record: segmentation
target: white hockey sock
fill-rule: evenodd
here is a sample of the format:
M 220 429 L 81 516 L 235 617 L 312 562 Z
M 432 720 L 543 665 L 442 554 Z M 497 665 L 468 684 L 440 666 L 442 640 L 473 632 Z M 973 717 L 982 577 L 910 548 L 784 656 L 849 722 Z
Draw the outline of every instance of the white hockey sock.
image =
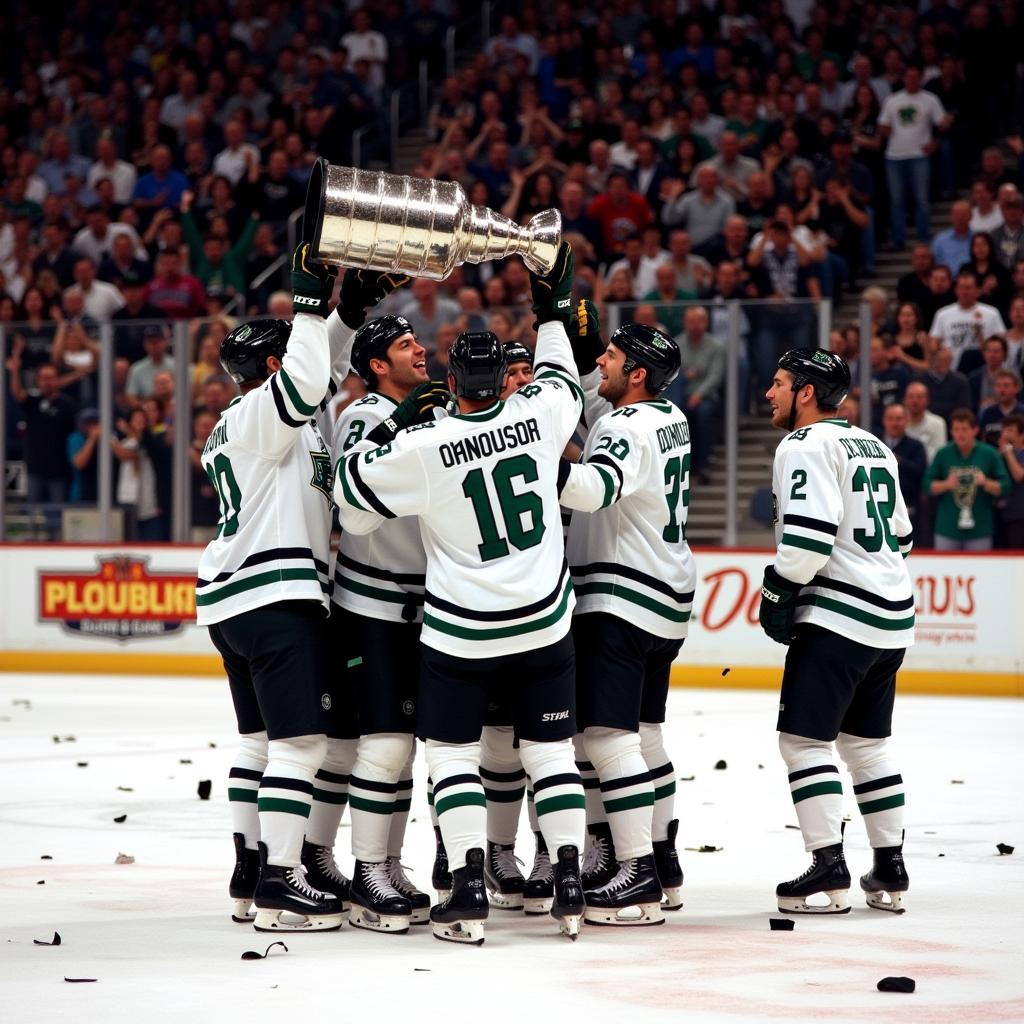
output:
M 528 773 L 533 786 L 535 807 L 539 827 L 553 861 L 562 846 L 573 845 L 582 856 L 586 822 L 585 799 L 582 781 L 575 766 L 573 747 L 570 739 L 554 742 L 520 741 L 520 754 L 524 768 Z
M 356 740 L 328 738 L 326 756 L 314 779 L 313 802 L 306 830 L 306 840 L 319 846 L 334 847 L 340 823 L 348 797 L 350 776 L 356 755 Z
M 600 791 L 616 851 L 618 861 L 653 854 L 651 833 L 654 801 L 654 786 L 641 750 L 641 741 L 639 733 L 601 727 L 585 729 L 584 738 L 585 746 L 600 781 Z
M 389 834 L 398 788 L 398 782 L 409 755 L 413 739 L 410 734 L 390 733 L 375 733 L 360 737 L 356 760 L 350 781 L 349 802 L 352 826 L 352 852 L 356 860 L 371 863 L 381 863 L 387 858 Z
M 668 826 L 674 816 L 674 800 L 676 789 L 673 765 L 664 747 L 661 724 L 640 723 L 641 752 L 648 768 L 654 788 L 654 805 L 652 821 L 652 841 L 666 841 L 668 834 Z
M 807 852 L 842 842 L 841 824 L 843 811 L 842 787 L 835 761 L 832 743 L 785 733 L 779 733 L 780 750 L 787 767 L 791 794 Z
M 415 740 L 413 740 L 408 757 L 399 777 L 394 805 L 388 835 L 387 851 L 389 857 L 400 859 L 404 844 L 406 829 L 410 813 L 413 788 L 413 764 L 415 756 Z
M 532 780 L 527 776 L 526 782 L 527 786 L 527 809 L 528 819 L 531 831 L 535 833 L 540 832 L 539 820 L 536 811 Z
M 887 738 L 866 738 L 840 733 L 835 744 L 851 775 L 854 791 L 872 848 L 895 847 L 903 842 L 905 794 L 902 777 L 888 755 Z
M 258 806 L 261 840 L 267 847 L 267 862 L 272 865 L 294 867 L 300 863 L 302 843 L 312 802 L 313 778 L 326 754 L 326 738 L 323 734 L 268 741 L 268 764 L 259 787 Z
M 573 737 L 573 742 L 576 767 L 581 777 L 584 788 L 586 804 L 586 822 L 588 826 L 606 822 L 607 818 L 600 792 L 600 783 L 596 771 L 587 754 L 583 734 L 581 733 Z
M 229 773 L 228 796 L 233 832 L 244 834 L 246 848 L 256 850 L 260 835 L 259 819 L 257 808 L 257 795 L 262 777 L 267 765 L 267 733 L 263 731 L 240 736 L 239 748 Z
M 479 772 L 480 743 L 454 745 L 427 739 L 427 762 L 434 789 L 434 805 L 448 857 L 450 869 L 454 871 L 465 867 L 467 851 L 474 848 L 486 850 L 486 802 Z
M 487 806 L 487 837 L 489 841 L 504 845 L 515 843 L 523 796 L 526 788 L 526 775 L 518 752 L 514 747 L 514 731 L 512 727 L 484 727 L 481 736 L 480 775 L 483 782 Z

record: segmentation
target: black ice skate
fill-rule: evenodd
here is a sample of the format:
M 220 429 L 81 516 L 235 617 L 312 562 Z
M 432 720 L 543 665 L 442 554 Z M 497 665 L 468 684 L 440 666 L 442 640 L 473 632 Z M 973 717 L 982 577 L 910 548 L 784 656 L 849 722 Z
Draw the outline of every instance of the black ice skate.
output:
M 526 880 L 519 869 L 514 852 L 514 845 L 501 845 L 488 841 L 485 869 L 485 882 L 491 905 L 498 909 L 517 911 L 523 909 L 524 898 L 523 896 Z
M 229 885 L 229 894 L 234 904 L 231 919 L 237 923 L 251 923 L 256 917 L 251 908 L 252 900 L 259 876 L 259 855 L 257 851 L 245 849 L 244 834 L 234 832 L 233 839 L 235 850 L 235 864 Z
M 253 897 L 256 910 L 254 929 L 263 932 L 288 931 L 333 930 L 340 928 L 342 921 L 341 901 L 337 896 L 320 891 L 309 885 L 301 867 L 289 867 L 267 864 L 267 846 L 261 842 L 258 846 L 260 866 L 260 876 Z
M 481 945 L 484 941 L 484 922 L 490 913 L 484 879 L 484 854 L 482 848 L 473 848 L 467 852 L 465 866 L 452 872 L 452 887 L 448 899 L 431 909 L 430 917 L 435 937 L 448 941 Z
M 416 925 L 429 923 L 429 915 L 431 903 L 428 895 L 417 889 L 405 873 L 405 870 L 398 857 L 388 857 L 386 862 L 389 878 L 394 888 L 410 902 L 411 910 L 410 925 Z
M 574 941 L 578 938 L 585 908 L 585 903 L 581 879 L 578 849 L 573 845 L 567 845 L 559 848 L 554 869 L 554 893 L 551 915 L 558 921 L 560 931 Z
M 667 839 L 653 842 L 654 857 L 658 878 L 664 894 L 662 909 L 666 911 L 675 911 L 682 908 L 683 904 L 681 891 L 684 877 L 676 849 L 676 839 L 679 823 L 676 818 L 668 824 Z
M 410 900 L 397 890 L 391 880 L 387 862 L 371 863 L 356 860 L 351 887 L 351 910 L 349 922 L 352 926 L 370 930 L 400 934 L 408 932 L 412 912 Z
M 909 877 L 903 860 L 901 842 L 900 846 L 873 849 L 874 863 L 872 869 L 860 878 L 860 886 L 866 896 L 866 901 L 869 907 L 899 914 L 904 913 L 906 909 L 903 905 L 902 894 L 909 890 Z
M 585 853 L 582 869 L 582 883 L 586 892 L 603 887 L 617 875 L 619 869 L 610 827 L 606 821 L 587 826 L 589 842 Z
M 439 826 L 434 826 L 436 841 L 435 859 L 432 870 L 432 886 L 436 891 L 439 902 L 444 902 L 450 894 L 452 883 L 452 877 L 449 867 L 446 851 Z
M 348 912 L 350 908 L 350 881 L 341 871 L 336 864 L 331 847 L 323 846 L 304 841 L 302 847 L 301 862 L 306 874 L 307 882 L 313 887 L 327 893 L 336 895 L 341 902 L 342 912 Z
M 844 858 L 843 847 L 841 843 L 812 851 L 812 865 L 799 878 L 777 885 L 778 910 L 787 913 L 821 914 L 828 913 L 846 913 L 850 912 L 849 893 L 851 880 Z M 809 904 L 806 898 L 822 893 L 828 898 L 828 903 L 823 905 Z
M 554 893 L 554 872 L 546 845 L 540 832 L 535 832 L 536 852 L 530 876 L 525 882 L 523 896 L 523 906 L 525 914 L 545 914 L 551 911 Z
M 620 926 L 650 926 L 663 924 L 665 920 L 661 909 L 662 891 L 658 879 L 653 854 L 618 862 L 618 871 L 613 878 L 602 887 L 585 892 L 586 905 L 585 920 L 590 924 Z

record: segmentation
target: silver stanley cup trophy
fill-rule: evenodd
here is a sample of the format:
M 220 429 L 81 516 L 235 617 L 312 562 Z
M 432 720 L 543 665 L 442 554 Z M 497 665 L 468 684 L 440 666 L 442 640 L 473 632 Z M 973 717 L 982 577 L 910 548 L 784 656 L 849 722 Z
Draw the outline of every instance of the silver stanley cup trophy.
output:
M 470 204 L 460 184 L 332 165 L 322 158 L 313 167 L 306 196 L 303 235 L 318 259 L 327 264 L 383 271 L 398 271 L 412 276 L 443 280 L 463 262 L 479 263 L 518 254 L 535 273 L 544 274 L 553 267 L 561 237 L 561 214 L 555 209 L 539 212 L 523 227 L 488 208 Z

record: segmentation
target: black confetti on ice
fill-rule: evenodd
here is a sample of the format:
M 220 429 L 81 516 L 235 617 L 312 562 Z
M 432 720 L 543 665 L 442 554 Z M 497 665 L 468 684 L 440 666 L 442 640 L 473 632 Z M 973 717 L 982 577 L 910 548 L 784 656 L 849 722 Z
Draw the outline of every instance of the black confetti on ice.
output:
M 731 668 L 727 667 L 722 669 L 721 675 L 723 678 L 727 676 L 730 672 Z
M 686 847 L 686 851 L 703 853 L 720 852 L 723 848 L 705 844 L 698 847 Z
M 53 857 L 50 855 L 41 855 L 40 859 L 43 860 L 53 860 Z
M 72 983 L 92 983 L 97 982 L 98 978 L 73 978 L 65 976 L 64 978 L 65 982 Z
M 88 766 L 89 762 L 85 761 L 78 761 L 80 762 L 76 762 L 77 766 L 81 768 L 83 768 Z
M 113 818 L 114 823 L 121 823 L 125 822 L 127 818 L 127 814 L 123 814 Z
M 764 765 L 760 763 L 758 763 L 757 767 L 759 770 L 763 770 L 764 769 Z
M 695 775 L 690 775 L 688 776 L 683 776 L 679 777 L 679 781 L 684 782 L 695 781 Z
M 723 770 L 727 769 L 727 762 L 723 759 L 718 760 L 714 767 L 717 770 Z
M 960 785 L 964 784 L 964 780 L 960 779 L 952 779 L 950 784 L 960 784 Z
M 208 748 L 214 749 L 218 746 L 217 745 L 216 743 L 212 741 L 211 740 L 208 744 Z
M 268 946 L 263 954 L 257 951 L 249 950 L 242 953 L 240 959 L 244 961 L 261 960 L 266 958 L 274 947 L 279 946 L 287 953 L 289 948 L 281 941 L 275 941 Z
M 769 920 L 770 930 L 775 931 L 792 931 L 795 926 L 795 922 L 789 919 L 771 918 Z
M 997 843 L 997 849 L 1000 856 L 1013 854 L 1015 847 L 1004 843 Z
M 12 699 L 12 706 L 20 706 L 30 710 L 31 706 L 31 700 L 20 698 L 22 699 Z
M 419 968 L 414 968 L 414 972 L 427 972 L 427 973 L 431 972 L 431 969 Z
M 60 946 L 62 942 L 60 934 L 55 930 L 52 941 L 33 939 L 33 944 L 39 946 Z
M 785 825 L 786 830 L 787 829 L 795 830 L 799 830 L 800 826 L 798 825 L 789 824 Z
M 35 883 L 38 885 L 45 885 L 45 880 L 39 880 Z
M 135 787 L 118 786 L 116 791 L 125 792 L 133 792 Z
M 938 857 L 944 857 L 946 856 L 945 853 L 940 853 L 939 852 Z
M 916 985 L 915 980 L 908 977 L 885 977 L 878 982 L 877 989 L 883 992 L 894 992 L 911 993 L 915 991 Z
M 192 760 L 188 758 L 180 758 L 179 763 L 184 765 L 187 764 L 192 764 Z
M 200 780 L 197 787 L 197 793 L 200 800 L 206 801 L 210 798 L 212 787 L 212 780 Z

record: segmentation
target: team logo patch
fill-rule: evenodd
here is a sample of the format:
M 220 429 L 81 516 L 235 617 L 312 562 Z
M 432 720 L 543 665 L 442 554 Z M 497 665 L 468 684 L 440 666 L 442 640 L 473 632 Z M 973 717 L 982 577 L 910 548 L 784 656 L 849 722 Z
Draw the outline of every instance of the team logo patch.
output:
M 404 715 L 411 716 L 414 714 L 416 709 L 414 700 L 407 699 L 402 702 L 402 711 Z
M 323 693 L 321 699 L 321 704 L 324 710 L 329 711 L 332 706 L 331 696 L 327 693 Z
M 242 341 L 246 340 L 253 332 L 253 328 L 249 325 L 245 325 L 238 329 L 235 336 L 237 340 Z
M 830 354 L 821 350 L 816 350 L 812 356 L 812 361 L 821 365 L 830 366 L 832 365 L 832 358 Z
M 327 453 L 310 451 L 313 468 L 313 474 L 309 485 L 322 492 L 331 502 L 332 498 L 334 475 L 330 457 Z

